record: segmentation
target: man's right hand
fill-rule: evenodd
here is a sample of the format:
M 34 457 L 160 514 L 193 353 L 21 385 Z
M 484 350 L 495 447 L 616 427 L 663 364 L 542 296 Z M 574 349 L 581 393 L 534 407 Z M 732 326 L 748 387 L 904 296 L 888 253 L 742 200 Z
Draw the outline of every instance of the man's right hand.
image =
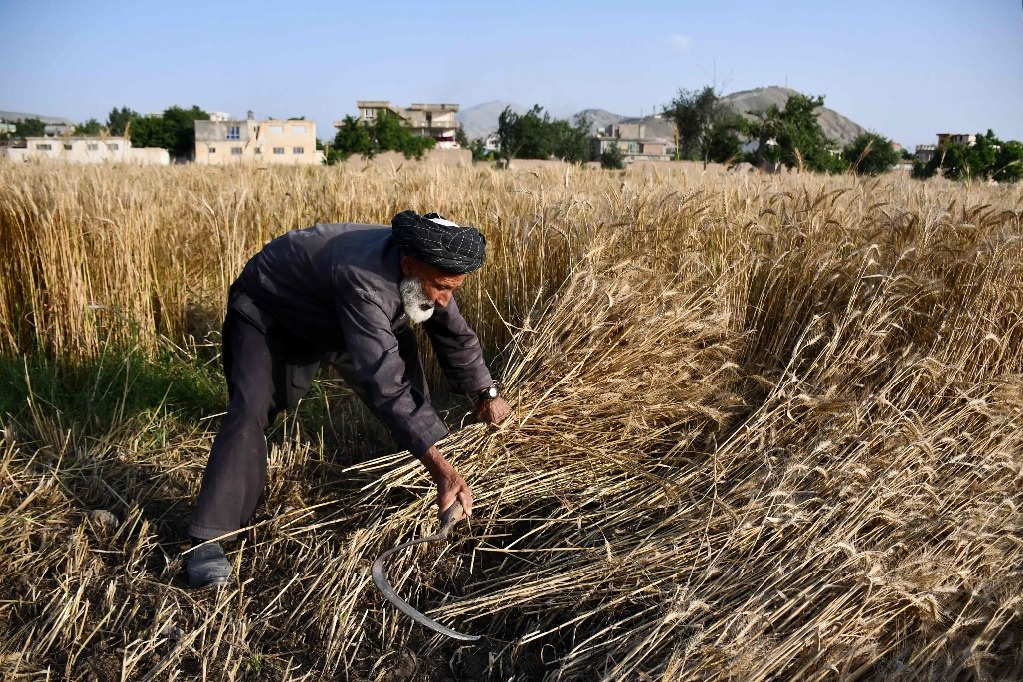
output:
M 460 503 L 466 516 L 471 516 L 473 501 L 472 492 L 458 471 L 449 463 L 445 459 L 439 449 L 435 446 L 431 446 L 420 458 L 437 487 L 438 516 L 440 516 L 456 501 Z

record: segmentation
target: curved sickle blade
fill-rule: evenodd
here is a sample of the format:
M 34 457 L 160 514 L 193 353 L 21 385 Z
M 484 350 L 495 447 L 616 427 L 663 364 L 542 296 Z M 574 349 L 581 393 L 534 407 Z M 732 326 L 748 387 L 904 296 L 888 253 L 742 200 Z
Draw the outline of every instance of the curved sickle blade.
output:
M 442 528 L 435 534 L 403 543 L 381 554 L 372 564 L 371 575 L 374 582 L 385 598 L 389 601 L 400 611 L 410 617 L 418 623 L 436 632 L 461 641 L 477 641 L 480 636 L 461 633 L 447 627 L 424 615 L 398 596 L 386 577 L 385 567 L 384 563 L 387 558 L 398 551 L 423 543 L 446 539 L 452 528 L 462 516 L 462 509 L 460 503 L 456 502 L 442 516 Z

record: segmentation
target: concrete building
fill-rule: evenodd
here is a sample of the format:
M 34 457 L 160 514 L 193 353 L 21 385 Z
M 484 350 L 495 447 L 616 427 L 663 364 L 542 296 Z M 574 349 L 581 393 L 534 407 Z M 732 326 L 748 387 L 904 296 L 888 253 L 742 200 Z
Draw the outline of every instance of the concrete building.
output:
M 670 141 L 664 138 L 649 136 L 646 125 L 642 123 L 625 123 L 621 124 L 611 124 L 598 130 L 598 134 L 591 138 L 591 159 L 598 162 L 602 154 L 610 149 L 613 145 L 617 144 L 626 163 L 632 163 L 636 161 L 670 161 Z
M 976 141 L 976 136 L 971 134 L 953 133 L 937 133 L 938 146 L 939 146 L 949 143 L 954 143 L 972 147 Z
M 936 152 L 936 145 L 925 144 L 921 145 L 917 145 L 915 149 L 915 158 L 925 164 L 929 163 L 933 158 Z
M 244 120 L 198 120 L 194 121 L 195 133 L 195 164 L 223 165 L 245 163 L 261 165 L 279 164 L 286 165 L 312 165 L 324 163 L 324 154 L 316 149 L 316 123 L 309 120 L 258 120 L 248 118 Z
M 454 118 L 459 109 L 459 104 L 445 103 L 435 104 L 415 103 L 405 108 L 393 106 L 389 101 L 357 101 L 360 122 L 367 124 L 374 122 L 384 110 L 398 116 L 410 127 L 412 134 L 418 137 L 426 137 L 435 139 L 437 149 L 455 149 L 460 147 L 454 137 L 462 124 Z M 342 122 L 334 122 L 335 128 L 341 128 Z
M 0 157 L 16 161 L 59 161 L 84 164 L 115 163 L 124 163 L 146 165 L 168 165 L 170 161 L 169 152 L 162 148 L 133 148 L 129 139 L 125 138 L 73 137 L 57 138 L 49 137 L 30 137 L 11 145 L 0 147 Z

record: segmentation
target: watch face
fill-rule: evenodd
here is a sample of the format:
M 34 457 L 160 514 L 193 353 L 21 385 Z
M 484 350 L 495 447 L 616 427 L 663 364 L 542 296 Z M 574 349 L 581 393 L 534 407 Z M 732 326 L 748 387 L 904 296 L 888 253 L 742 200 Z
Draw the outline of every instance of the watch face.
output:
M 498 396 L 498 389 L 495 387 L 490 387 L 484 391 L 484 395 L 486 398 L 493 399 Z

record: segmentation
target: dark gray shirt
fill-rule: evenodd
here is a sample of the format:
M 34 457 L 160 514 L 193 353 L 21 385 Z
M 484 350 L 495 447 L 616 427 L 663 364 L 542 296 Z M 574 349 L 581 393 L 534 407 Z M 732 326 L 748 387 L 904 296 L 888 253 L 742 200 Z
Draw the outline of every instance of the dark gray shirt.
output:
M 398 287 L 402 277 L 400 255 L 391 238 L 391 227 L 351 223 L 317 225 L 288 232 L 272 241 L 247 262 L 239 282 L 260 309 L 316 350 L 349 354 L 355 381 L 372 409 L 380 416 L 402 447 L 419 456 L 448 433 L 446 427 L 428 401 L 420 404 L 413 398 L 394 332 L 407 323 Z M 484 361 L 478 337 L 461 315 L 454 299 L 444 308 L 437 306 L 431 318 L 423 324 L 443 371 L 456 389 L 472 396 L 493 383 Z

